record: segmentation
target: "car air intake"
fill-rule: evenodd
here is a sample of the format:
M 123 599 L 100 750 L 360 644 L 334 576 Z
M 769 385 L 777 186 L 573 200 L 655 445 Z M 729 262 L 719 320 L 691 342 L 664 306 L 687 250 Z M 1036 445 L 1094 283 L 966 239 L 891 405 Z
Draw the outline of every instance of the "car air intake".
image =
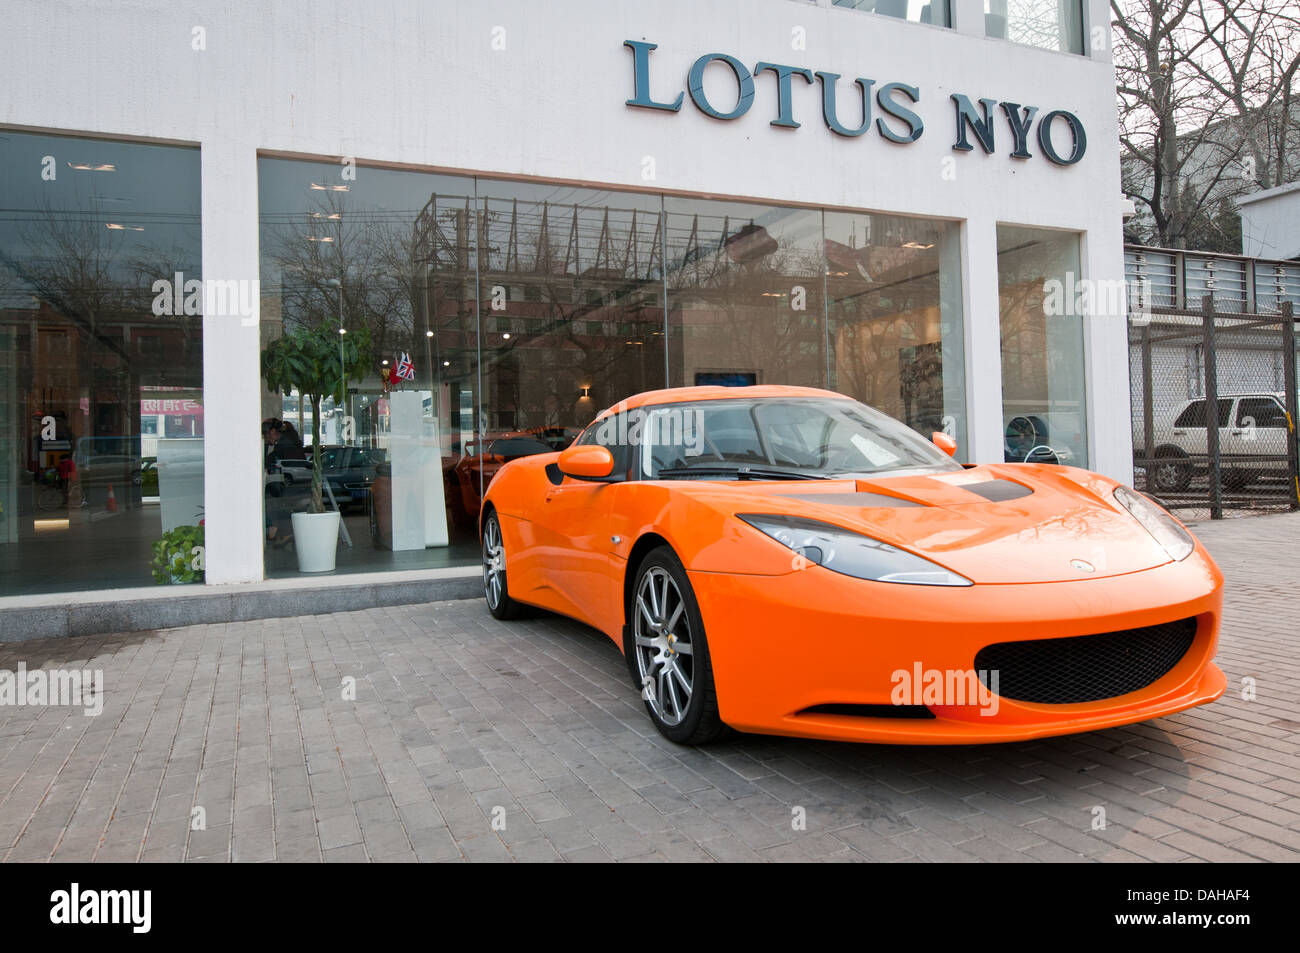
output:
M 974 664 L 982 683 L 991 688 L 989 672 L 998 672 L 997 693 L 1003 698 L 1034 703 L 1053 704 L 1081 703 L 1115 697 L 1144 688 L 1171 671 L 1190 649 L 1197 629 L 1195 617 L 1168 623 L 1102 634 L 1073 637 L 1005 642 L 988 645 L 977 653 Z
M 961 489 L 981 497 L 992 502 L 1006 502 L 1032 495 L 1033 489 L 1010 480 L 1000 479 L 986 481 L 959 485 Z
M 825 714 L 858 717 L 909 719 L 934 719 L 934 715 L 925 705 L 859 704 L 850 704 L 835 703 L 815 705 L 800 711 L 798 715 L 812 715 Z

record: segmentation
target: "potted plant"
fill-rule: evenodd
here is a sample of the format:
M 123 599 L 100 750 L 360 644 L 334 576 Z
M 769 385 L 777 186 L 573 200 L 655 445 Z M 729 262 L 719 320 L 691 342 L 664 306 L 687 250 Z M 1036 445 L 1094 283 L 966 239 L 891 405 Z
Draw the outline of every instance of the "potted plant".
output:
M 361 326 L 342 335 L 339 329 L 323 324 L 299 327 L 268 344 L 262 353 L 262 375 L 269 389 L 288 395 L 295 391 L 310 404 L 312 411 L 312 480 L 309 512 L 292 514 L 294 541 L 300 572 L 332 571 L 335 567 L 340 514 L 335 510 L 326 512 L 322 495 L 323 484 L 320 447 L 320 410 L 323 399 L 328 395 L 341 404 L 348 381 L 362 379 L 371 364 L 369 330 Z
M 201 582 L 205 579 L 203 558 L 205 529 L 202 521 L 197 525 L 185 525 L 177 526 L 163 534 L 162 538 L 152 544 L 153 557 L 150 566 L 154 580 L 160 584 L 179 584 Z

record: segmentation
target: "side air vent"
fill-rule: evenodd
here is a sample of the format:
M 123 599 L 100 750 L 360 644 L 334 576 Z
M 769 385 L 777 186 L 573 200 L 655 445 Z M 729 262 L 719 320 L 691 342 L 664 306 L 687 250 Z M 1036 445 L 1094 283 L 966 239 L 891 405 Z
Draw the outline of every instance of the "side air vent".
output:
M 857 717 L 906 719 L 934 719 L 934 715 L 925 705 L 859 704 L 849 704 L 834 703 L 811 706 L 798 712 L 799 715 L 813 715 L 824 714 Z

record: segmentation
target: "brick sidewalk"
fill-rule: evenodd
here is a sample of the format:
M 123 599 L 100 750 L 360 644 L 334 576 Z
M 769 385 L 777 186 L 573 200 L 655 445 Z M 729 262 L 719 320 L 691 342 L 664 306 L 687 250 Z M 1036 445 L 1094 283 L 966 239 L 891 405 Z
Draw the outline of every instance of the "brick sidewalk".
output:
M 8 860 L 737 860 L 1300 860 L 1300 609 L 1296 604 L 1300 516 L 1273 516 L 1196 527 L 1229 578 L 1220 662 L 1230 690 L 1218 703 L 1151 723 L 1055 740 L 983 747 L 899 748 L 752 737 L 704 750 L 675 747 L 654 733 L 615 646 L 594 631 L 552 616 L 498 624 L 479 600 L 0 646 L 0 669 L 48 667 L 102 668 L 108 689 L 103 715 L 93 718 L 69 708 L 0 708 L 0 858 Z M 1257 681 L 1257 699 L 1242 701 L 1242 679 Z M 356 701 L 342 699 L 344 678 L 355 679 Z M 1105 808 L 1106 830 L 1092 830 L 1096 807 Z M 195 808 L 205 813 L 205 829 L 191 830 Z M 807 830 L 793 830 L 792 817 L 802 808 Z

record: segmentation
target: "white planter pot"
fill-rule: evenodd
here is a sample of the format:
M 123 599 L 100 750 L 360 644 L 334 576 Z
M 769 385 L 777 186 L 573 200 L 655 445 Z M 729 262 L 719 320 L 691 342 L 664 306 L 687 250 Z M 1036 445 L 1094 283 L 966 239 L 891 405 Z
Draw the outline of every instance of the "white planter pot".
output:
M 324 572 L 335 570 L 340 520 L 340 515 L 337 511 L 318 514 L 296 512 L 292 514 L 293 540 L 300 572 Z

